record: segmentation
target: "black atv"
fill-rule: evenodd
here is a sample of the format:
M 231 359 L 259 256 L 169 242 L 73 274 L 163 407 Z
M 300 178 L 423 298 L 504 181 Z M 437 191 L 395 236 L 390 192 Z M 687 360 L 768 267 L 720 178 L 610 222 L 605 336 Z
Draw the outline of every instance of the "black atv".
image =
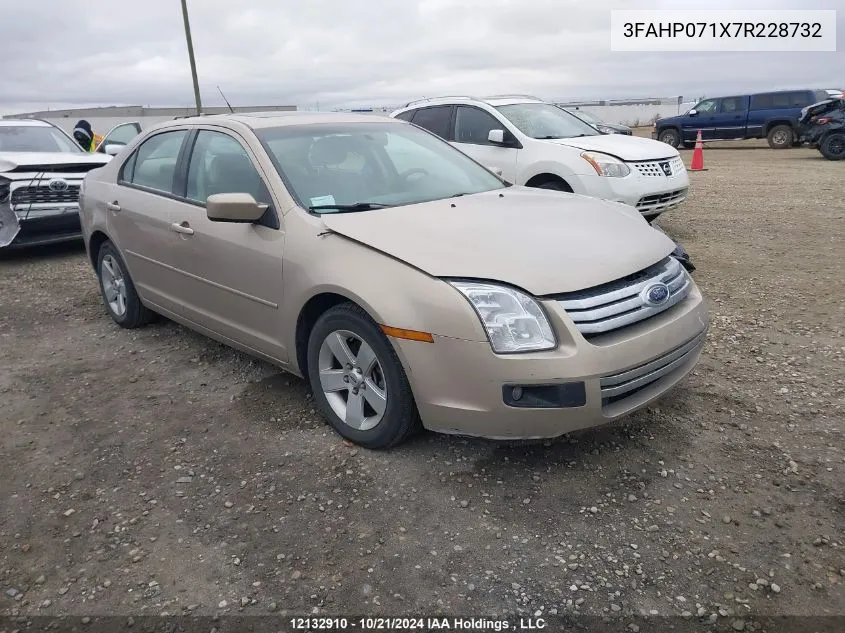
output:
M 827 160 L 840 160 L 845 159 L 845 99 L 841 98 L 825 100 L 804 108 L 799 119 L 799 138 L 811 147 L 818 149 Z

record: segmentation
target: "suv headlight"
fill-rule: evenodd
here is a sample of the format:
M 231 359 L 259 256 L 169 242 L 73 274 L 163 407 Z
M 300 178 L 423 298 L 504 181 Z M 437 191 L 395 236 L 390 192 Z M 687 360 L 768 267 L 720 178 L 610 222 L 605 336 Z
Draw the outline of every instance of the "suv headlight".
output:
M 493 351 L 502 354 L 548 350 L 556 347 L 556 339 L 546 316 L 538 302 L 521 292 L 507 287 L 493 284 L 469 282 L 451 282 L 453 286 L 465 296 L 477 313 L 490 341 Z
M 592 166 L 600 176 L 611 177 L 623 177 L 630 174 L 630 168 L 627 164 L 611 155 L 598 152 L 582 152 L 581 157 L 592 165 Z
M 599 131 L 605 134 L 614 134 L 618 133 L 614 129 L 604 125 L 598 124 L 597 123 L 596 127 Z

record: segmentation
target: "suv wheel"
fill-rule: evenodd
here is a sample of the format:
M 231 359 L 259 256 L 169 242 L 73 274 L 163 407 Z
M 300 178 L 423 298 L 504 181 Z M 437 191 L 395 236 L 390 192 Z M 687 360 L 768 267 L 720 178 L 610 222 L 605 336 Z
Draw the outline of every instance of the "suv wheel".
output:
M 825 137 L 820 144 L 819 149 L 822 155 L 829 160 L 841 160 L 845 159 L 845 132 L 834 132 Z
M 108 313 L 117 324 L 128 329 L 132 329 L 144 326 L 152 320 L 154 314 L 141 303 L 127 268 L 117 249 L 109 240 L 102 244 L 98 255 L 97 266 L 97 273 L 101 291 Z
M 791 147 L 794 139 L 794 134 L 793 130 L 789 125 L 781 124 L 773 127 L 769 132 L 767 137 L 770 148 L 775 149 L 783 149 Z
M 308 345 L 308 379 L 321 413 L 341 436 L 366 448 L 377 449 L 389 448 L 402 442 L 420 427 L 419 417 L 405 372 L 390 342 L 364 311 L 354 304 L 348 303 L 333 307 L 320 317 L 311 332 Z
M 658 139 L 662 142 L 667 144 L 673 147 L 678 148 L 681 142 L 679 131 L 673 128 L 669 128 L 664 130 L 660 132 Z

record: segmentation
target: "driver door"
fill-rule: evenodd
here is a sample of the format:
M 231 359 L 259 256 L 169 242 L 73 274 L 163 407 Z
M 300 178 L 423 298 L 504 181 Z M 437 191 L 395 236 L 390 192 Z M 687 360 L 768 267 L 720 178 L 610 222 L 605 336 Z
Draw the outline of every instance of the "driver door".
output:
M 139 122 L 129 122 L 114 126 L 103 138 L 101 142 L 96 146 L 95 152 L 100 153 L 105 153 L 106 146 L 110 144 L 124 146 L 134 139 L 142 130 Z
M 683 141 L 688 142 L 693 142 L 696 140 L 698 131 L 701 130 L 703 140 L 712 140 L 717 138 L 716 131 L 716 116 L 718 112 L 720 101 L 719 99 L 709 99 L 698 103 L 694 109 L 696 114 L 689 114 L 685 116 L 682 122 L 682 133 Z

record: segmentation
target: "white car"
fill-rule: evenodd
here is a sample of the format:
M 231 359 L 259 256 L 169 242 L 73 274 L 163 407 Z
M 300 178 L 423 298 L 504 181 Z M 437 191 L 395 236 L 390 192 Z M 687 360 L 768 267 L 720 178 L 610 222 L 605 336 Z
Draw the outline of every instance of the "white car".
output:
M 408 121 L 441 137 L 512 184 L 564 191 L 625 203 L 634 207 L 650 222 L 665 211 L 679 205 L 686 199 L 689 186 L 688 173 L 677 150 L 659 141 L 634 136 L 601 134 L 596 129 L 560 108 L 539 99 L 519 96 L 504 96 L 495 98 L 445 97 L 415 101 L 391 113 L 392 117 Z

